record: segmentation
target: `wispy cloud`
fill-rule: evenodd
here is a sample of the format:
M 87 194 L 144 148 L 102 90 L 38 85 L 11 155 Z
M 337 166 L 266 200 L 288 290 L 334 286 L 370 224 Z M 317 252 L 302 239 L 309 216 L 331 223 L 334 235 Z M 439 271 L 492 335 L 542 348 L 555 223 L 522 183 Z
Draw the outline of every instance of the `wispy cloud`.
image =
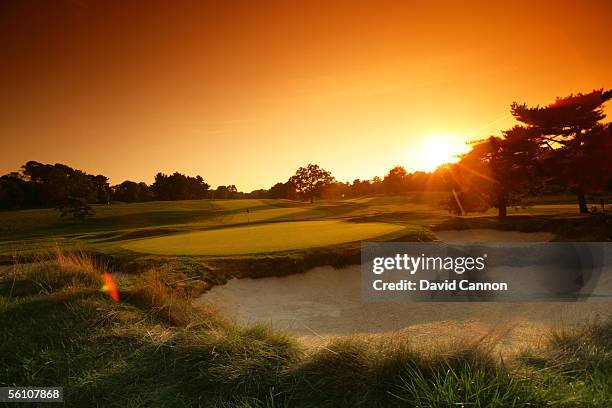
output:
M 262 102 L 313 101 L 320 101 L 347 98 L 364 98 L 406 93 L 421 88 L 447 85 L 480 78 L 505 72 L 517 70 L 519 66 L 507 66 L 478 70 L 471 70 L 466 73 L 451 76 L 440 74 L 436 77 L 428 67 L 432 65 L 443 71 L 453 70 L 453 60 L 449 58 L 445 60 L 421 61 L 420 66 L 408 65 L 403 65 L 390 69 L 375 69 L 354 74 L 349 74 L 338 76 L 320 76 L 312 78 L 302 78 L 294 80 L 287 88 L 294 90 L 293 94 L 274 98 L 263 98 Z M 420 80 L 411 79 L 419 76 L 428 78 Z

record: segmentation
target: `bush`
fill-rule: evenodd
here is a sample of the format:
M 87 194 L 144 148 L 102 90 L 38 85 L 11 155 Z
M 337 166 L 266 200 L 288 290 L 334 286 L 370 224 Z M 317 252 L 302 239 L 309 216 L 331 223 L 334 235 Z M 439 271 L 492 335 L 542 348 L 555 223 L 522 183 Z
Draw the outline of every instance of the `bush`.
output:
M 60 217 L 71 216 L 76 219 L 83 221 L 88 217 L 94 216 L 94 211 L 84 198 L 73 197 L 69 197 L 55 208 L 60 212 Z

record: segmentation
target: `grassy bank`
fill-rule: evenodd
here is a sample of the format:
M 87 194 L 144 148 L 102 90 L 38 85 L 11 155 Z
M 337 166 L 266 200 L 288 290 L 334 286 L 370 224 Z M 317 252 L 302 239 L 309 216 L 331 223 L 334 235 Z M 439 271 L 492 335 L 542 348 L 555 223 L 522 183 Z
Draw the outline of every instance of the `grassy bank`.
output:
M 184 289 L 167 284 L 164 272 L 151 269 L 137 277 L 117 275 L 122 291 L 121 301 L 116 303 L 99 290 L 102 266 L 94 258 L 60 253 L 51 261 L 6 268 L 2 271 L 0 286 L 0 385 L 64 385 L 66 406 L 138 407 L 143 406 L 213 406 L 224 407 L 419 406 L 446 407 L 461 403 L 467 406 L 530 406 L 605 407 L 612 392 L 612 322 L 605 322 L 576 331 L 551 335 L 549 347 L 504 361 L 496 356 L 487 340 L 426 350 L 413 350 L 391 338 L 380 340 L 345 339 L 314 350 L 304 348 L 292 337 L 262 326 L 238 327 L 228 323 L 211 311 L 193 308 Z
M 450 230 L 485 229 L 508 230 L 527 232 L 536 232 L 543 231 L 553 233 L 558 241 L 612 242 L 612 215 L 599 213 L 590 215 L 541 215 L 537 216 L 523 215 L 517 215 L 505 218 L 493 217 L 459 217 L 445 220 L 432 227 L 433 230 Z

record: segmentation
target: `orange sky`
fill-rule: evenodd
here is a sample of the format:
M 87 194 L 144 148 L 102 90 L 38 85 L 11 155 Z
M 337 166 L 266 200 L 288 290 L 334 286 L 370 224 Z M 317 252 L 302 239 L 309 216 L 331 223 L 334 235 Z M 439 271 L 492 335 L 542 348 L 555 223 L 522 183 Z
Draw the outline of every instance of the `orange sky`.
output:
M 146 1 L 104 1 L 21 1 L 0 5 L 0 173 L 16 170 L 26 161 L 61 162 L 94 173 L 106 174 L 114 184 L 127 179 L 150 182 L 156 171 L 201 174 L 210 185 L 235 184 L 244 192 L 286 180 L 298 166 L 314 162 L 330 170 L 340 181 L 381 176 L 396 163 L 411 169 L 427 169 L 432 162 L 422 154 L 430 139 L 443 136 L 454 144 L 497 133 L 513 124 L 508 115 L 511 101 L 544 104 L 572 92 L 612 87 L 612 3 L 608 1 L 480 1 L 450 5 L 443 2 L 407 1 L 294 2 Z

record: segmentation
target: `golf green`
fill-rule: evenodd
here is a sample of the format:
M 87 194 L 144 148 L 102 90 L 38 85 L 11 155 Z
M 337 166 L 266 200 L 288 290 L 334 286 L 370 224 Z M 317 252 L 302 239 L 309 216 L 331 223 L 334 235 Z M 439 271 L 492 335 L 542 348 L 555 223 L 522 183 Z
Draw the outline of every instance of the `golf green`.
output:
M 139 240 L 125 244 L 124 248 L 139 252 L 158 254 L 187 255 L 229 255 L 272 252 L 325 246 L 348 242 L 357 241 L 382 235 L 402 229 L 399 225 L 384 223 L 354 223 L 332 220 L 316 221 L 284 222 L 226 228 L 186 233 Z

